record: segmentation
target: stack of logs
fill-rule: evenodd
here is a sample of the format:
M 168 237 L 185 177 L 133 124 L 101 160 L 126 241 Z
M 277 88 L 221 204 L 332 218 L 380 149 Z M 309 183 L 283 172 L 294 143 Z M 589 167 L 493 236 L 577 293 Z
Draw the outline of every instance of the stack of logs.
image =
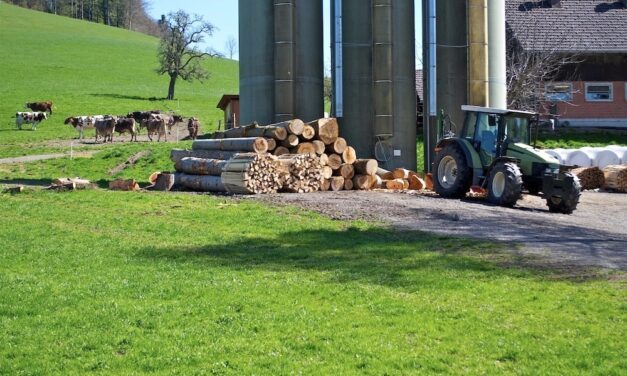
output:
M 197 140 L 192 145 L 192 150 L 172 150 L 171 157 L 177 171 L 171 178 L 173 184 L 194 190 L 217 192 L 248 193 L 264 193 L 280 191 L 304 193 L 322 190 L 367 190 L 375 188 L 394 189 L 424 189 L 426 184 L 416 173 L 402 169 L 389 172 L 378 168 L 378 162 L 373 159 L 358 159 L 354 150 L 339 134 L 337 119 L 324 117 L 306 124 L 298 119 L 265 126 L 253 124 L 214 133 L 212 140 Z M 239 168 L 235 169 L 228 167 L 238 160 Z
M 614 190 L 618 192 L 627 193 L 627 165 L 623 164 L 624 165 L 614 165 L 606 166 L 603 170 L 605 181 L 604 189 Z
M 579 178 L 580 183 L 583 190 L 591 190 L 601 188 L 604 186 L 605 182 L 604 174 L 602 170 L 597 167 L 584 167 L 571 170 L 572 173 Z

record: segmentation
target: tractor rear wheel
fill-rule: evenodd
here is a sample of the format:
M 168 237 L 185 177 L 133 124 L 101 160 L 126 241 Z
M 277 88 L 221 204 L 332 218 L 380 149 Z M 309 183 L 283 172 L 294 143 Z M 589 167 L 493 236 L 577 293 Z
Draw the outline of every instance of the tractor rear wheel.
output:
M 578 178 L 571 173 L 565 173 L 566 179 L 572 181 L 572 187 L 566 189 L 564 194 L 561 197 L 557 196 L 552 196 L 547 198 L 547 203 L 550 212 L 566 214 L 571 214 L 576 209 L 581 193 L 581 186 Z
M 434 186 L 436 193 L 445 198 L 460 198 L 464 197 L 470 188 L 472 181 L 472 170 L 469 166 L 463 151 L 455 144 L 450 144 L 445 146 L 437 155 L 434 164 Z
M 520 170 L 515 163 L 507 162 L 498 162 L 492 169 L 489 176 L 488 185 L 488 201 L 494 204 L 511 207 L 514 206 L 521 196 L 523 182 Z

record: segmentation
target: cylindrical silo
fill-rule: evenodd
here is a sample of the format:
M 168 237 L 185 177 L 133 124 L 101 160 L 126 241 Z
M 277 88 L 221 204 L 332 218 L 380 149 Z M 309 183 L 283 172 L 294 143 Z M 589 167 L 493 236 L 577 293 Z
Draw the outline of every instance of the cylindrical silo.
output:
M 322 2 L 311 0 L 239 0 L 240 58 L 240 123 L 244 124 L 256 121 L 262 124 L 267 124 L 297 117 L 309 121 L 323 116 L 323 33 Z
M 324 116 L 324 83 L 323 24 L 323 5 L 321 0 L 295 0 L 295 31 L 296 43 L 294 47 L 295 59 L 295 84 L 294 88 L 295 98 L 295 116 L 305 121 L 310 121 Z
M 274 119 L 275 108 L 274 101 L 275 70 L 274 65 L 274 5 L 272 0 L 239 0 L 239 4 L 240 86 L 240 118 L 238 123 L 247 124 L 256 121 L 263 124 L 273 123 Z
M 416 120 L 414 6 L 414 0 L 334 0 L 334 8 L 340 1 L 342 17 L 341 49 L 342 59 L 342 115 L 340 119 L 340 132 L 355 149 L 360 158 L 369 158 L 376 157 L 382 167 L 390 169 L 401 166 L 414 169 L 416 165 Z

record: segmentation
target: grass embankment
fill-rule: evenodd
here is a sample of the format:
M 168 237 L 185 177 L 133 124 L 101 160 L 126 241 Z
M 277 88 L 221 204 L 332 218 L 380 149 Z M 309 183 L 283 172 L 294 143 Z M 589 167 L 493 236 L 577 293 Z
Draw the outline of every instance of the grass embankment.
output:
M 627 297 L 624 282 L 601 280 L 575 281 L 552 279 L 549 272 L 500 267 L 495 260 L 513 262 L 494 244 L 408 232 L 397 232 L 362 223 L 337 222 L 295 209 L 268 209 L 254 203 L 232 201 L 208 196 L 147 194 L 86 191 L 63 194 L 44 192 L 0 196 L 0 238 L 3 245 L 0 254 L 0 374 L 82 374 L 90 372 L 179 374 L 206 373 L 227 374 L 405 374 L 409 373 L 476 374 L 577 374 L 622 375 L 627 371 L 624 355 L 625 303 Z
M 163 101 L 167 92 L 168 78 L 154 73 L 157 66 L 156 54 L 158 39 L 130 31 L 29 10 L 4 3 L 0 5 L 0 69 L 0 157 L 6 157 L 55 151 L 56 147 L 41 145 L 43 140 L 76 138 L 76 132 L 62 122 L 68 116 L 86 114 L 125 114 L 130 111 L 155 109 L 174 110 L 187 116 L 196 116 L 203 122 L 203 132 L 217 128 L 218 120 L 223 118 L 221 111 L 215 108 L 222 94 L 238 92 L 238 62 L 222 59 L 206 60 L 205 66 L 212 76 L 205 84 L 179 81 L 176 87 L 176 101 Z M 54 113 L 50 119 L 42 123 L 36 132 L 15 130 L 14 112 L 23 111 L 24 103 L 51 99 L 55 105 Z

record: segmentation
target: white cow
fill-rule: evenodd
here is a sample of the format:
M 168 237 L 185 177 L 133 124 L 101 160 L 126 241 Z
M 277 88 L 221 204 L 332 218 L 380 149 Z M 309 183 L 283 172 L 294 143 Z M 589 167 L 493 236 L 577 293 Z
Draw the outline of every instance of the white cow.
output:
M 38 124 L 42 121 L 47 119 L 47 114 L 44 112 L 17 112 L 15 116 L 16 118 L 16 127 L 21 130 L 23 124 L 31 124 L 31 129 L 36 130 Z

